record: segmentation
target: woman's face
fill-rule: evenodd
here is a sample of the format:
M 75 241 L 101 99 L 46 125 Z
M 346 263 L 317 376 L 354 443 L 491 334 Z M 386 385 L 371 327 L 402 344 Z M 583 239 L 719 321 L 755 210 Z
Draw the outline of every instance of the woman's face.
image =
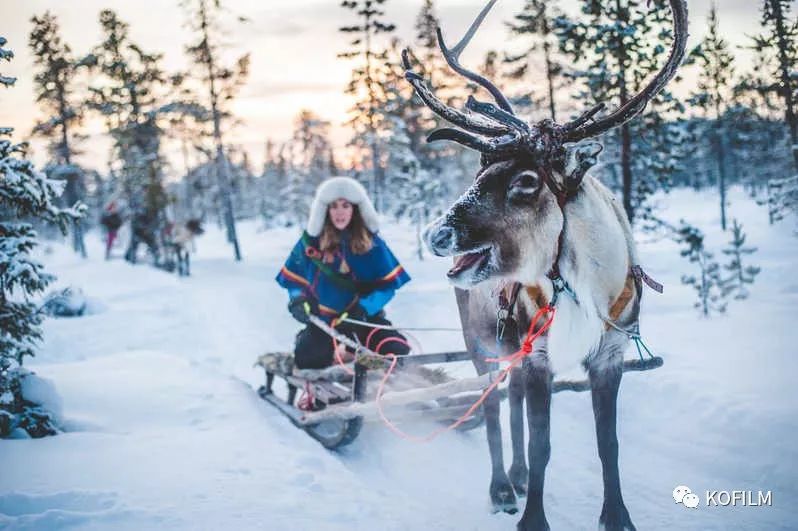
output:
M 339 230 L 344 230 L 350 223 L 353 213 L 353 204 L 346 200 L 347 199 L 340 198 L 329 204 L 328 211 L 330 219 L 334 227 Z

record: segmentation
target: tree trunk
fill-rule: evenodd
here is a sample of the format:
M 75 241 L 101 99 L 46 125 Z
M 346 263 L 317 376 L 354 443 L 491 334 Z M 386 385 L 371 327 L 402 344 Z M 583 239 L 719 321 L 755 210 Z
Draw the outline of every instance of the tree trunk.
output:
M 778 56 L 782 89 L 785 102 L 785 117 L 790 131 L 791 143 L 791 150 L 797 170 L 798 168 L 798 120 L 795 113 L 795 102 L 793 98 L 792 81 L 790 75 L 790 66 L 788 56 L 788 49 L 787 32 L 785 24 L 785 15 L 778 0 L 770 0 L 775 20 L 777 37 Z
M 631 140 L 631 131 L 628 123 L 621 126 L 620 135 L 621 133 L 621 154 L 622 186 L 623 206 L 628 219 L 631 224 L 634 216 L 634 210 L 632 202 L 632 184 L 633 180 L 631 164 L 631 153 L 632 149 Z
M 228 163 L 224 153 L 220 122 L 221 118 L 218 106 L 218 95 L 216 91 L 216 76 L 214 60 L 209 42 L 209 36 L 206 6 L 205 0 L 200 0 L 202 27 L 205 50 L 206 66 L 208 70 L 208 77 L 213 123 L 213 134 L 216 147 L 216 157 L 217 177 L 219 182 L 223 212 L 228 241 L 233 245 L 235 261 L 242 260 L 236 229 L 231 196 L 231 182 Z
M 377 96 L 373 86 L 374 81 L 372 73 L 371 50 L 371 12 L 366 8 L 364 26 L 366 35 L 364 41 L 366 65 L 365 74 L 369 100 L 369 111 L 368 121 L 371 138 L 372 177 L 371 190 L 375 207 L 379 211 L 383 210 L 381 188 L 383 184 L 382 173 L 382 169 L 380 163 L 380 154 L 377 139 L 377 127 L 375 122 L 377 103 Z
M 718 174 L 718 184 L 720 199 L 721 227 L 724 232 L 727 228 L 726 215 L 726 174 L 725 151 L 725 129 L 721 126 L 717 126 L 715 132 L 716 154 Z
M 629 123 L 627 122 L 621 126 L 621 157 L 623 200 L 623 206 L 629 221 L 632 224 L 634 216 L 634 210 L 632 202 L 632 189 L 633 179 L 631 162 L 632 150 L 631 133 Z M 627 55 L 621 36 L 618 36 L 618 42 L 619 90 L 620 94 L 620 105 L 623 106 L 628 102 L 629 98 L 626 76 L 627 64 Z M 621 0 L 616 0 L 616 7 L 619 14 L 624 14 L 627 12 L 622 9 Z M 621 22 L 628 25 L 627 16 L 623 15 Z
M 79 199 L 79 191 L 82 179 L 82 172 L 71 173 L 71 152 L 69 143 L 67 109 L 65 87 L 61 84 L 58 89 L 59 109 L 59 116 L 61 124 L 61 148 L 59 151 L 65 165 L 70 167 L 70 171 L 65 192 L 68 205 L 71 208 Z M 87 258 L 82 227 L 79 219 L 72 219 L 72 240 L 73 250 L 81 255 L 82 258 Z
M 554 81 L 553 66 L 550 55 L 550 45 L 547 40 L 544 43 L 544 54 L 546 67 L 546 71 L 548 90 L 549 110 L 552 121 L 556 122 L 556 111 L 554 97 Z

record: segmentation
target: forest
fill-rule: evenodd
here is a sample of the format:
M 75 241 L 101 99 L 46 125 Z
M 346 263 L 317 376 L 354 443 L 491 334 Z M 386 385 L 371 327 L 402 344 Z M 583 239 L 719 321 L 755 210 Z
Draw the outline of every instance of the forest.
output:
M 56 414 L 23 392 L 29 366 L 41 348 L 50 353 L 48 317 L 68 315 L 76 303 L 74 289 L 58 282 L 60 264 L 103 262 L 90 271 L 136 265 L 139 270 L 191 276 L 187 281 L 212 287 L 217 264 L 265 264 L 262 245 L 278 247 L 304 228 L 316 188 L 330 176 L 351 176 L 365 186 L 379 214 L 396 234 L 407 235 L 404 248 L 420 270 L 436 260 L 423 243 L 422 232 L 470 187 L 480 166 L 480 154 L 455 143 L 427 140 L 431 131 L 450 125 L 426 106 L 409 82 L 402 55 L 448 107 L 464 109 L 471 98 L 489 99 L 484 87 L 456 75 L 440 52 L 440 31 L 453 41 L 458 31 L 438 16 L 444 9 L 434 0 L 402 2 L 402 9 L 413 9 L 413 28 L 400 28 L 390 15 L 400 0 L 342 0 L 336 7 L 347 23 L 337 28 L 338 48 L 316 50 L 348 72 L 348 82 L 338 89 L 348 105 L 345 122 L 333 123 L 325 114 L 326 101 L 313 101 L 292 110 L 292 131 L 263 131 L 256 158 L 251 146 L 235 141 L 249 118 L 235 108 L 257 68 L 250 53 L 230 55 L 230 42 L 247 49 L 240 29 L 252 23 L 242 4 L 223 0 L 172 0 L 179 5 L 187 41 L 178 44 L 185 68 L 166 67 L 163 43 L 133 39 L 131 23 L 113 9 L 84 13 L 83 23 L 99 29 L 100 40 L 79 49 L 55 11 L 44 9 L 26 21 L 27 42 L 12 42 L 0 31 L 0 99 L 23 84 L 31 88 L 36 111 L 26 129 L 0 123 L 0 438 L 40 437 L 64 431 Z M 690 47 L 674 81 L 652 99 L 638 117 L 602 136 L 603 151 L 591 173 L 616 194 L 638 240 L 660 247 L 684 299 L 679 303 L 703 323 L 719 322 L 731 311 L 742 312 L 769 272 L 754 234 L 791 234 L 786 246 L 798 242 L 798 14 L 794 0 L 749 1 L 748 16 L 756 20 L 757 32 L 743 37 L 744 45 L 729 43 L 723 0 L 715 0 L 690 29 Z M 668 0 L 522 0 L 502 22 L 503 37 L 469 67 L 501 89 L 522 120 L 565 122 L 602 103 L 604 114 L 627 103 L 663 67 L 673 39 Z M 209 240 L 218 243 L 211 260 L 197 266 L 204 278 L 189 272 L 187 257 Z M 33 68 L 22 77 L 7 74 L 21 48 L 32 57 Z M 87 156 L 98 136 L 108 148 L 106 158 Z M 742 219 L 753 211 L 764 221 L 752 230 Z M 52 247 L 69 249 L 70 257 L 51 261 Z M 693 208 L 667 209 L 681 197 Z M 227 290 L 221 280 L 228 270 L 218 269 L 218 290 Z M 468 2 L 475 13 L 482 2 Z M 342 142 L 333 131 L 346 131 Z M 756 210 L 736 208 L 744 202 Z

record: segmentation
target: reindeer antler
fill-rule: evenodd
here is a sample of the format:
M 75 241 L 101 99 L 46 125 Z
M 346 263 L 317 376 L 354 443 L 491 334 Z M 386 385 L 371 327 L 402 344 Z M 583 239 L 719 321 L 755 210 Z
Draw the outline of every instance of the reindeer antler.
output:
M 442 53 L 448 64 L 455 72 L 478 84 L 487 90 L 493 97 L 501 109 L 513 115 L 512 107 L 506 98 L 494 84 L 482 76 L 461 66 L 459 62 L 460 55 L 470 41 L 497 0 L 489 0 L 488 4 L 483 8 L 459 42 L 453 47 L 449 49 L 446 44 L 440 27 L 436 28 L 438 43 Z
M 510 127 L 497 123 L 493 123 L 476 120 L 474 117 L 447 105 L 436 96 L 427 86 L 423 79 L 413 71 L 408 52 L 406 48 L 402 53 L 402 59 L 405 70 L 405 79 L 414 87 L 415 91 L 425 104 L 438 115 L 451 123 L 469 131 L 490 136 L 499 136 L 510 132 Z
M 592 123 L 586 123 L 587 119 L 576 125 L 580 118 L 564 126 L 569 131 L 566 135 L 567 141 L 576 141 L 595 136 L 626 123 L 642 112 L 647 104 L 655 95 L 661 91 L 674 76 L 684 57 L 688 35 L 687 27 L 688 23 L 687 7 L 684 0 L 670 0 L 670 4 L 673 21 L 674 39 L 667 62 L 663 67 L 642 90 L 614 112 Z
M 489 0 L 459 42 L 450 49 L 446 44 L 438 27 L 438 43 L 444 57 L 449 65 L 455 72 L 485 88 L 494 98 L 497 105 L 478 101 L 470 96 L 466 104 L 467 113 L 448 106 L 435 96 L 420 76 L 413 71 L 405 49 L 403 53 L 403 62 L 406 70 L 405 77 L 428 107 L 441 117 L 462 129 L 445 128 L 435 131 L 428 137 L 428 141 L 451 140 L 486 154 L 502 154 L 524 151 L 539 155 L 549 153 L 566 142 L 573 142 L 598 135 L 627 122 L 642 112 L 646 105 L 674 76 L 685 54 L 687 37 L 687 9 L 685 0 L 669 0 L 673 21 L 674 39 L 667 62 L 663 67 L 642 90 L 614 112 L 596 121 L 590 121 L 605 107 L 605 103 L 599 103 L 570 122 L 560 125 L 549 120 L 531 126 L 515 116 L 507 99 L 495 85 L 482 76 L 462 67 L 459 62 L 459 57 L 497 0 Z M 474 113 L 485 119 L 478 119 Z

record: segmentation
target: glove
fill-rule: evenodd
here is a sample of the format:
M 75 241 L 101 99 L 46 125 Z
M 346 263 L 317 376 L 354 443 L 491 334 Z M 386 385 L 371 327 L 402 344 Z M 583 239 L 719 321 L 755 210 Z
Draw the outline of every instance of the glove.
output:
M 346 312 L 348 317 L 355 320 L 367 320 L 368 316 L 366 311 L 360 304 L 356 304 L 355 306 L 350 309 Z
M 317 305 L 314 300 L 303 294 L 295 297 L 290 300 L 288 305 L 288 309 L 294 318 L 302 324 L 307 324 L 310 322 L 309 315 L 312 313 L 316 313 Z

